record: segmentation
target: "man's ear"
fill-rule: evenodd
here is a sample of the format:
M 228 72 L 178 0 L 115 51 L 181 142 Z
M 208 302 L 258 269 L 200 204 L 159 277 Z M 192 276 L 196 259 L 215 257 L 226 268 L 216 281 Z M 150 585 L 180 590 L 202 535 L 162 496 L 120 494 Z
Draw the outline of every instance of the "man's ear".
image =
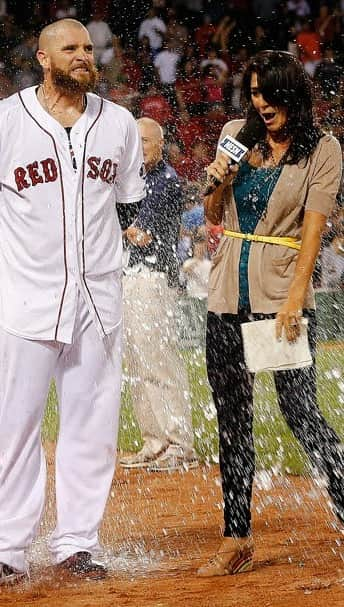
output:
M 38 49 L 36 55 L 36 57 L 41 66 L 44 70 L 47 70 L 50 66 L 50 61 L 48 56 L 46 52 L 42 50 Z

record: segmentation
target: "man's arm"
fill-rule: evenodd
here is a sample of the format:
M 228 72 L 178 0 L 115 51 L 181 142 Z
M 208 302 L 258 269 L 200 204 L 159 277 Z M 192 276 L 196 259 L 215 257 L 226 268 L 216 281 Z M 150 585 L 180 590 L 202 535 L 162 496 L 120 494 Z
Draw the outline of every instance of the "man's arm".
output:
M 150 244 L 154 237 L 162 236 L 176 227 L 175 223 L 180 223 L 180 219 L 183 206 L 180 186 L 178 181 L 174 179 L 168 179 L 155 184 L 154 188 L 149 188 L 149 193 L 141 206 L 138 214 L 134 221 L 126 231 L 126 236 L 130 243 L 140 247 Z
M 132 224 L 138 215 L 142 204 L 142 200 L 136 202 L 124 204 L 118 203 L 116 205 L 119 221 L 122 231 L 126 231 L 128 227 Z

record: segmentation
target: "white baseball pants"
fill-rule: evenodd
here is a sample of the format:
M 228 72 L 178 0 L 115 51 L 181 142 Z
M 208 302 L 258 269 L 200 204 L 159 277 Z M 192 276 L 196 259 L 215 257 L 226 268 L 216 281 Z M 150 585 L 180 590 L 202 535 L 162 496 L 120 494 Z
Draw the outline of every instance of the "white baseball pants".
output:
M 46 471 L 45 460 L 40 437 L 42 419 L 51 378 L 55 377 L 59 403 L 60 423 L 56 454 L 56 484 L 57 524 L 48 544 L 56 562 L 60 562 L 79 550 L 95 551 L 99 549 L 98 532 L 114 472 L 120 403 L 121 363 L 121 325 L 102 341 L 97 332 L 84 302 L 80 296 L 72 344 L 27 340 L 0 329 L 0 561 L 21 570 L 26 570 L 25 552 L 36 534 L 44 506 Z
M 143 266 L 137 273 L 135 268 L 123 277 L 125 330 L 125 359 L 127 364 L 134 411 L 138 422 L 146 450 L 155 455 L 170 445 L 175 445 L 186 458 L 194 455 L 190 395 L 187 374 L 177 346 L 175 311 L 175 290 L 168 288 L 166 274 L 151 271 Z

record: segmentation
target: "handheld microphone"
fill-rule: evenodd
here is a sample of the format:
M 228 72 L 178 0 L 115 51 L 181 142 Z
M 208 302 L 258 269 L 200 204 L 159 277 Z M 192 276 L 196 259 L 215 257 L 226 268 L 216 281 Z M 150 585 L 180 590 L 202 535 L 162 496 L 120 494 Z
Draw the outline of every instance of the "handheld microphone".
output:
M 258 141 L 264 137 L 266 130 L 263 120 L 257 114 L 249 119 L 240 130 L 235 138 L 227 134 L 218 144 L 218 150 L 222 152 L 228 156 L 229 160 L 228 164 L 231 165 L 239 164 L 250 150 L 255 146 Z M 204 192 L 204 196 L 207 196 L 215 191 L 221 183 L 218 179 L 213 176 L 210 176 Z

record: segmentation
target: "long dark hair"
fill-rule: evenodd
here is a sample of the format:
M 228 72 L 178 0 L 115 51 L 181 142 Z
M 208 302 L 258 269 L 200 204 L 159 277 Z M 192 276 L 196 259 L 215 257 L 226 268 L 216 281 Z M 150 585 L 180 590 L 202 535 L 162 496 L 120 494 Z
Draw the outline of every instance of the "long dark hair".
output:
M 259 90 L 267 102 L 275 107 L 282 107 L 287 109 L 286 135 L 290 138 L 291 142 L 287 153 L 282 162 L 288 164 L 296 164 L 302 159 L 306 160 L 313 152 L 323 134 L 320 128 L 316 125 L 313 110 L 313 99 L 311 82 L 303 67 L 302 63 L 289 52 L 268 50 L 260 52 L 251 59 L 245 71 L 243 79 L 243 92 L 248 103 L 247 118 L 257 113 L 251 101 L 251 77 L 253 73 L 257 74 Z

